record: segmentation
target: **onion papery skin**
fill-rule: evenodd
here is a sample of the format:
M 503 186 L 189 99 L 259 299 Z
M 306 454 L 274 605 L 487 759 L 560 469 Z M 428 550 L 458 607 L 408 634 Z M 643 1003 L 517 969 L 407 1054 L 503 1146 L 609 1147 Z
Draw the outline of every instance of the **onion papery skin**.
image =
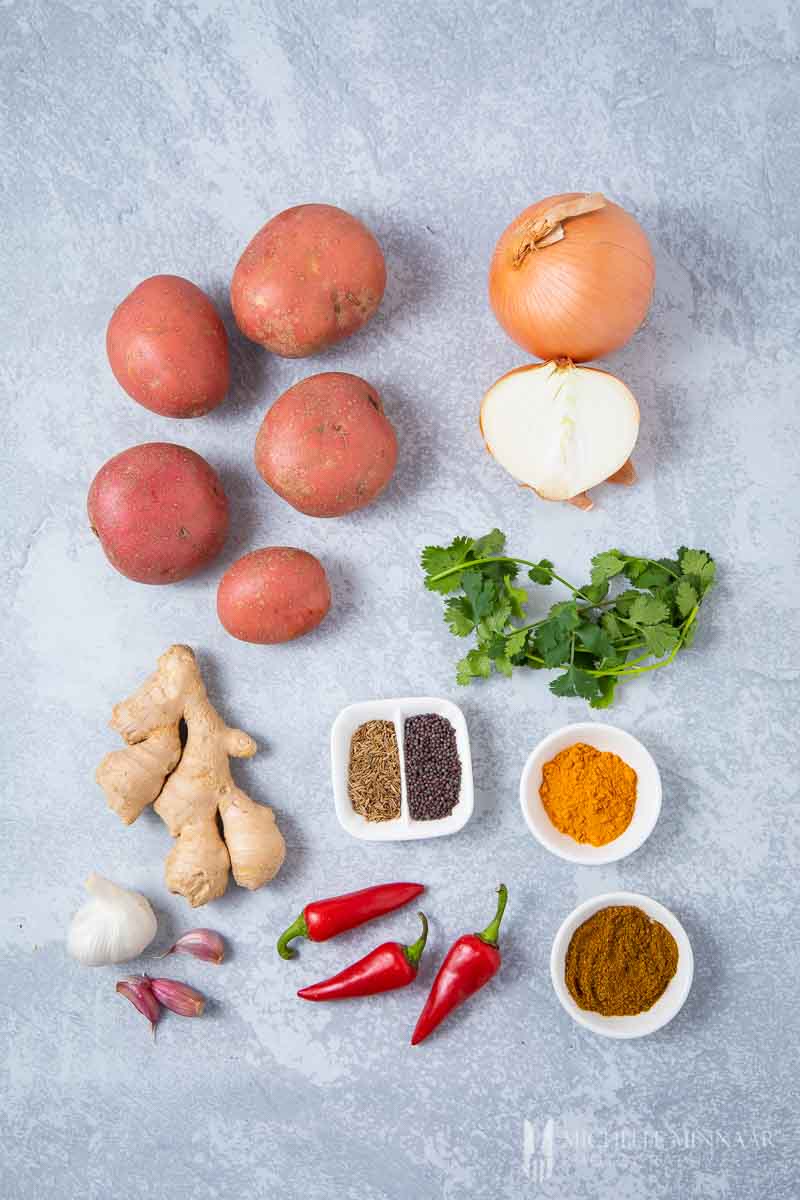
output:
M 489 272 L 489 299 L 496 318 L 508 335 L 528 352 L 545 360 L 568 357 L 575 363 L 603 357 L 624 345 L 642 324 L 650 305 L 655 277 L 655 263 L 646 233 L 630 213 L 607 199 L 601 209 L 563 220 L 562 240 L 525 252 L 532 223 L 539 221 L 556 205 L 583 197 L 584 193 L 567 193 L 546 198 L 524 210 L 502 234 L 495 249 Z

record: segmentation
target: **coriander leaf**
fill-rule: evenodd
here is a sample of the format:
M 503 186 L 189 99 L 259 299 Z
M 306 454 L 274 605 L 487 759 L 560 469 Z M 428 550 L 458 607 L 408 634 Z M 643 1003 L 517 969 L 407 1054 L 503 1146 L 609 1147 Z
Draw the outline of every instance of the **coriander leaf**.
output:
M 683 635 L 682 645 L 685 648 L 691 647 L 694 641 L 697 628 L 697 622 L 695 621 L 686 629 Z
M 636 586 L 639 588 L 650 589 L 663 587 L 669 585 L 673 577 L 671 573 L 662 566 L 652 563 L 646 563 L 645 568 L 636 578 Z
M 527 639 L 527 632 L 524 631 L 515 633 L 506 639 L 506 652 L 509 658 L 513 658 L 523 652 Z
M 642 630 L 642 635 L 647 648 L 653 656 L 660 658 L 672 652 L 678 644 L 680 634 L 674 626 L 667 624 L 653 624 L 644 626 Z
M 684 575 L 690 575 L 695 574 L 701 577 L 703 569 L 710 560 L 708 554 L 704 551 L 689 549 L 683 551 L 680 561 L 681 570 Z
M 648 565 L 645 559 L 631 557 L 626 560 L 624 568 L 624 574 L 632 583 L 638 583 L 639 576 L 646 570 Z
M 443 594 L 457 590 L 461 584 L 461 572 L 455 570 L 441 579 L 434 578 L 446 571 L 464 564 L 473 545 L 473 540 L 465 537 L 456 537 L 448 547 L 428 546 L 421 553 L 421 564 L 426 574 L 425 585 L 429 590 Z
M 601 618 L 601 625 L 611 639 L 618 640 L 624 636 L 617 619 L 613 612 L 605 612 Z
M 506 643 L 506 639 L 499 634 L 493 634 L 490 639 L 486 642 L 484 647 L 490 659 L 494 661 L 506 656 L 507 648 Z
M 505 576 L 503 582 L 510 602 L 512 614 L 517 617 L 524 617 L 524 606 L 528 598 L 528 592 L 523 588 L 519 588 L 515 587 L 508 576 Z
M 589 601 L 591 605 L 596 605 L 602 602 L 609 592 L 609 584 L 607 580 L 601 583 L 593 583 L 588 585 L 584 585 L 578 589 L 579 593 Z
M 473 677 L 487 678 L 491 672 L 491 661 L 485 650 L 479 649 L 473 649 L 457 664 L 457 682 L 461 685 L 467 685 Z
M 569 658 L 572 640 L 571 635 L 580 622 L 575 601 L 565 601 L 552 606 L 548 618 L 537 627 L 535 635 L 535 647 L 546 665 L 551 667 L 560 665 Z
M 629 618 L 632 605 L 640 598 L 640 593 L 634 589 L 626 589 L 615 598 L 614 611 L 624 618 Z
M 698 602 L 697 593 L 693 585 L 686 579 L 682 579 L 678 584 L 675 593 L 675 601 L 678 611 L 685 618 Z
M 536 565 L 529 570 L 528 575 L 531 580 L 537 584 L 548 585 L 552 582 L 552 572 L 554 564 L 549 559 L 541 559 Z
M 630 620 L 639 625 L 646 626 L 655 625 L 666 620 L 669 616 L 669 611 L 667 606 L 661 599 L 641 593 L 632 603 L 629 612 Z
M 477 629 L 479 641 L 489 641 L 494 634 L 504 634 L 511 614 L 510 606 L 503 598 L 485 618 L 478 623 Z
M 492 611 L 496 597 L 496 586 L 489 580 L 485 580 L 479 569 L 466 569 L 462 575 L 461 586 L 471 605 L 473 618 L 477 624 Z
M 587 621 L 582 621 L 576 631 L 577 640 L 597 658 L 605 657 L 613 654 L 613 645 L 605 631 L 597 624 Z
M 495 528 L 486 535 L 476 540 L 472 545 L 472 553 L 475 558 L 489 557 L 499 555 L 502 553 L 505 546 L 505 536 L 499 529 Z
M 712 586 L 715 580 L 716 570 L 716 566 L 714 560 L 709 558 L 709 560 L 703 567 L 700 573 L 703 595 Z
M 500 656 L 494 660 L 495 668 L 502 674 L 507 677 L 512 677 L 513 668 L 512 664 L 506 656 Z
M 575 600 L 558 602 L 552 606 L 548 615 L 548 621 L 553 622 L 565 632 L 571 632 L 581 623 Z
M 602 689 L 598 680 L 575 667 L 571 665 L 565 673 L 557 677 L 550 684 L 550 691 L 555 695 L 565 697 L 576 696 L 591 700 L 602 696 Z
M 476 627 L 472 612 L 472 607 L 468 599 L 463 596 L 448 598 L 445 607 L 445 620 L 452 633 L 456 636 L 463 637 L 468 635 Z
M 595 709 L 602 709 L 612 706 L 616 687 L 618 681 L 616 677 L 612 675 L 607 675 L 597 679 L 600 694 L 592 698 L 590 702 L 591 707 Z
M 623 571 L 625 564 L 623 557 L 617 551 L 611 550 L 594 556 L 591 561 L 592 566 L 591 575 L 592 585 L 599 585 L 609 580 Z
M 571 637 L 552 626 L 542 625 L 537 629 L 534 642 L 535 651 L 547 667 L 557 667 L 569 661 L 571 648 Z

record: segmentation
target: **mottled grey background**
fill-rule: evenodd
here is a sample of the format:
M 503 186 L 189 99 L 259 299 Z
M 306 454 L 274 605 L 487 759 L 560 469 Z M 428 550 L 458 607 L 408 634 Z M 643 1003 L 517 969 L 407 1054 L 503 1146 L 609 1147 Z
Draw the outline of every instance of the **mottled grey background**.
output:
M 0 1193 L 5 1199 L 270 1196 L 364 1200 L 404 1197 L 796 1198 L 797 1193 L 797 701 L 798 697 L 797 366 L 800 248 L 799 14 L 794 0 L 520 3 L 40 3 L 0 4 L 2 259 L 4 727 L 0 1128 Z M 645 740 L 664 773 L 664 815 L 646 847 L 615 867 L 579 870 L 546 854 L 527 834 L 516 803 L 519 769 L 540 736 L 588 710 L 551 697 L 540 674 L 458 691 L 452 669 L 458 652 L 416 570 L 421 545 L 502 525 L 518 553 L 550 556 L 579 578 L 591 554 L 610 545 L 662 554 L 684 541 L 713 551 L 722 577 L 693 649 L 668 671 L 626 687 L 610 717 Z M 106 809 L 92 770 L 116 739 L 105 726 L 112 703 L 131 690 L 172 640 L 193 643 L 224 714 L 259 739 L 260 756 L 236 770 L 244 787 L 275 806 L 288 843 L 287 865 L 274 885 L 254 896 L 237 890 L 198 917 L 230 937 L 233 959 L 218 970 L 186 959 L 169 968 L 214 997 L 204 1021 L 165 1020 L 154 1047 L 141 1018 L 114 991 L 115 969 L 83 970 L 64 957 L 64 931 L 92 868 L 147 892 L 163 917 L 162 941 L 199 920 L 165 891 L 160 870 L 170 841 L 152 813 L 128 830 Z M 498 329 L 485 302 L 486 265 L 497 235 L 522 206 L 543 194 L 599 188 L 635 211 L 652 237 L 659 276 L 647 327 L 608 363 L 635 391 L 643 412 L 636 489 L 599 489 L 593 514 L 543 504 L 520 490 L 484 455 L 475 423 L 482 390 L 525 357 Z M 334 821 L 327 736 L 339 707 L 358 698 L 427 693 L 453 696 L 464 706 L 473 739 L 478 808 L 469 827 L 453 839 L 380 846 L 352 841 Z M 389 286 L 381 311 L 365 333 L 313 361 L 281 361 L 244 342 L 231 325 L 226 289 L 239 251 L 268 216 L 301 201 L 331 201 L 357 213 L 375 230 L 388 256 Z M 637 1043 L 607 1042 L 577 1028 L 557 1005 L 548 976 L 549 945 L 561 919 L 580 899 L 618 886 L 646 892 L 675 909 L 692 937 L 698 970 L 687 1007 L 667 1030 Z M 328 524 L 298 515 L 262 485 L 251 464 L 254 436 L 267 405 L 292 382 L 322 368 L 361 372 L 381 390 L 402 442 L 399 472 L 386 498 L 362 514 Z M 222 470 L 235 520 L 222 560 L 198 579 L 163 589 L 136 586 L 111 571 L 85 521 L 85 491 L 99 464 L 122 447 L 154 439 L 185 441 Z M 115 304 L 142 278 L 157 271 L 187 275 L 218 299 L 231 329 L 236 380 L 226 406 L 201 421 L 174 423 L 136 407 L 115 384 L 104 356 L 104 327 Z M 380 1001 L 340 1008 L 302 1005 L 293 993 L 387 937 L 414 934 L 413 911 L 280 963 L 272 941 L 305 900 L 396 876 L 425 881 L 433 942 L 418 986 Z M 266 649 L 233 642 L 217 624 L 213 599 L 220 570 L 247 549 L 293 543 L 319 554 L 330 572 L 336 603 L 323 629 L 294 645 Z M 435 1038 L 412 1052 L 407 1039 L 439 956 L 455 935 L 485 923 L 499 879 L 510 885 L 502 975 Z M 536 1149 L 525 1173 L 524 1121 L 530 1120 Z M 539 1141 L 553 1121 L 552 1175 Z

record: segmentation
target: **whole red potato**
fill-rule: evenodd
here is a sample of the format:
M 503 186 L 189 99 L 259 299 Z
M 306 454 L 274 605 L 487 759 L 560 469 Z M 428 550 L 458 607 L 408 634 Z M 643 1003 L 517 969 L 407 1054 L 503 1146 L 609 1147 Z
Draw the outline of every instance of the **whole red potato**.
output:
M 296 509 L 310 516 L 336 517 L 366 506 L 384 490 L 393 475 L 397 458 L 397 438 L 376 390 L 359 376 L 334 371 L 311 376 L 288 389 L 268 410 L 256 439 L 255 465 L 266 483 Z
M 189 418 L 205 415 L 222 403 L 229 386 L 229 352 L 227 335 L 222 320 L 210 299 L 198 286 L 183 278 L 171 275 L 157 275 L 144 280 L 117 307 L 108 325 L 106 342 L 109 361 L 117 381 L 132 398 L 148 409 L 161 415 L 178 418 Z
M 359 220 L 337 207 L 321 204 L 306 204 L 283 211 L 262 227 L 243 252 L 235 269 L 231 286 L 231 300 L 236 323 L 246 336 L 282 357 L 306 357 L 353 334 L 370 319 L 380 304 L 386 284 L 386 264 L 376 239 Z
M 222 548 L 228 531 L 228 502 L 219 477 L 205 459 L 186 447 L 169 443 L 143 443 L 118 454 L 101 466 L 90 487 L 87 506 L 91 526 L 112 566 L 128 578 L 145 584 L 167 584 L 186 578 L 210 562 Z
M 270 547 L 252 551 L 238 560 L 225 572 L 218 587 L 217 608 L 220 621 L 228 632 L 239 640 L 261 644 L 272 644 L 290 641 L 316 628 L 328 612 L 331 600 L 330 589 L 324 568 L 316 557 L 303 550 L 287 547 Z

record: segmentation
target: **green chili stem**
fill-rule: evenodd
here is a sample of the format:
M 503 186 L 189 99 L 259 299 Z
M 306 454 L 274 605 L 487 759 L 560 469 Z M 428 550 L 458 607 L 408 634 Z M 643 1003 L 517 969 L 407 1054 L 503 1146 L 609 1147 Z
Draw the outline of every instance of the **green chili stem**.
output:
M 498 899 L 496 912 L 494 918 L 486 928 L 481 932 L 476 934 L 479 939 L 488 944 L 496 947 L 499 935 L 499 929 L 507 903 L 508 893 L 506 886 L 502 883 L 498 888 Z
M 428 922 L 424 913 L 420 912 L 418 915 L 422 923 L 422 932 L 419 938 L 413 943 L 403 947 L 403 952 L 406 959 L 412 967 L 417 968 L 422 954 L 426 944 L 428 933 Z
M 296 951 L 289 946 L 289 942 L 296 937 L 308 937 L 308 931 L 304 914 L 302 911 L 295 920 L 281 935 L 277 944 L 277 949 L 280 956 L 287 960 L 295 957 Z

